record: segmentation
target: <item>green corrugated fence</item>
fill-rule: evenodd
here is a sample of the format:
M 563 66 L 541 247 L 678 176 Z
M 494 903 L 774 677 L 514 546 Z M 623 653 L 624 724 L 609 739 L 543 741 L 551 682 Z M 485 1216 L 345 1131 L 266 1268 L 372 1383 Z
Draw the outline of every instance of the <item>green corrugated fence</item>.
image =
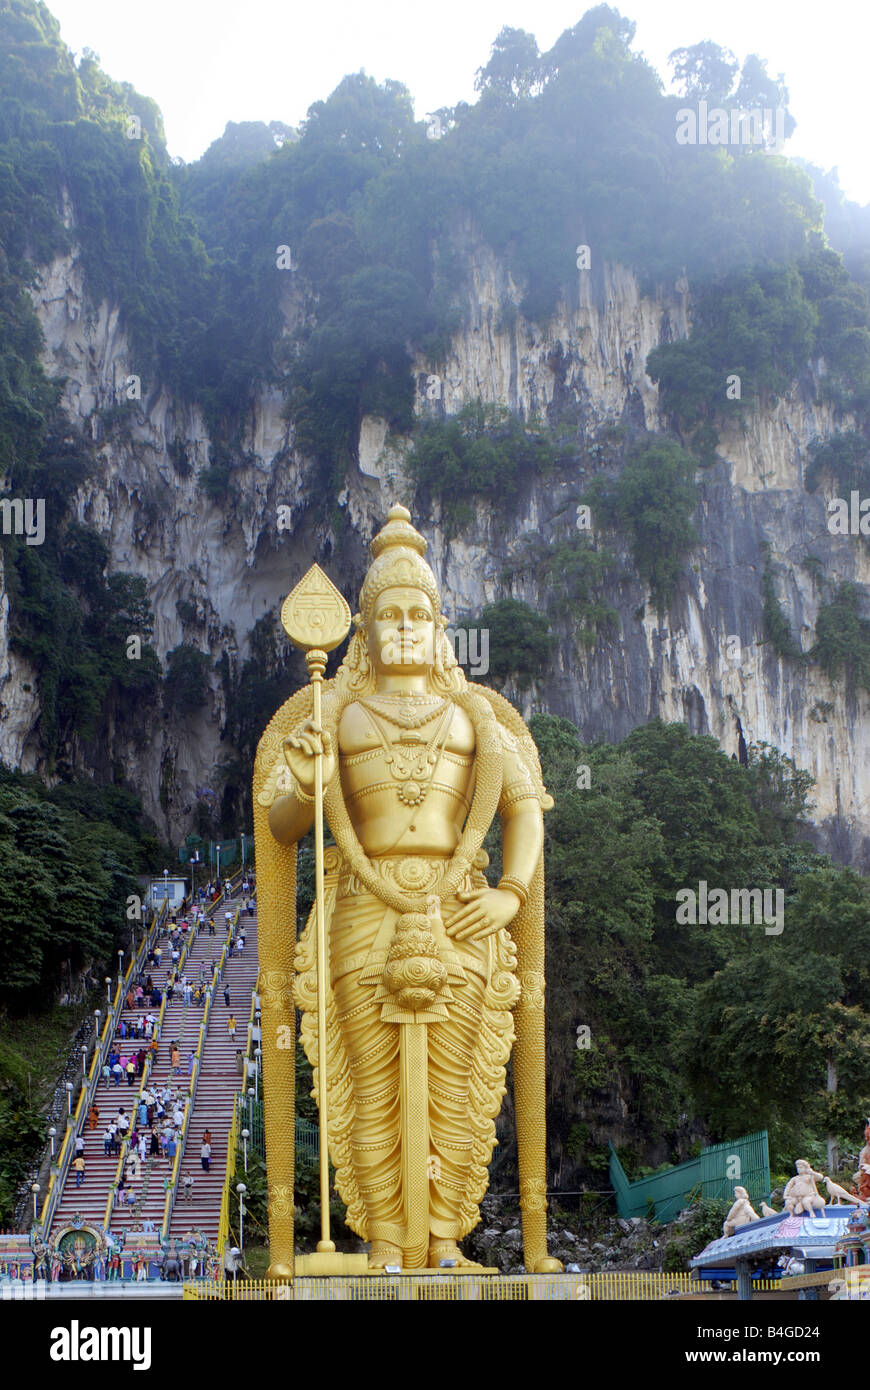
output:
M 770 1183 L 768 1133 L 764 1130 L 703 1149 L 698 1157 L 649 1177 L 630 1182 L 612 1145 L 610 1149 L 610 1180 L 615 1192 L 619 1214 L 624 1218 L 648 1215 L 652 1203 L 657 1221 L 671 1221 L 696 1195 L 706 1198 L 731 1200 L 736 1184 L 747 1188 L 751 1201 L 758 1202 L 769 1197 Z

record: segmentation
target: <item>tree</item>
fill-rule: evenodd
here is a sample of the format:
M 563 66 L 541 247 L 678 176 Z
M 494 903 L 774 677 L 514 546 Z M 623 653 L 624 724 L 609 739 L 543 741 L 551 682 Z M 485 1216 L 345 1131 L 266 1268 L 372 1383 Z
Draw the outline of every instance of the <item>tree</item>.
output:
M 711 106 L 720 106 L 725 103 L 732 89 L 739 66 L 733 52 L 707 40 L 691 46 L 676 49 L 668 55 L 668 62 L 673 71 L 673 80 L 682 85 L 682 95 L 685 100 L 692 101 L 706 100 Z
M 506 106 L 528 97 L 541 79 L 540 55 L 534 36 L 523 30 L 505 26 L 500 32 L 493 45 L 489 62 L 484 68 L 478 69 L 474 89 Z
M 839 585 L 832 599 L 820 607 L 816 622 L 816 641 L 809 654 L 811 659 L 817 660 L 833 680 L 844 674 L 849 688 L 862 687 L 870 691 L 870 621 L 861 614 L 861 593 L 855 585 L 847 582 Z
M 210 662 L 208 655 L 186 644 L 182 644 L 169 652 L 167 656 L 167 672 L 164 685 L 164 699 L 167 709 L 183 716 L 193 713 L 207 703 L 209 690 L 208 677 Z
M 670 439 L 655 438 L 632 449 L 618 477 L 611 480 L 596 478 L 588 491 L 587 499 L 608 526 L 627 532 L 638 574 L 649 587 L 651 598 L 660 612 L 664 611 L 672 600 L 687 555 L 698 539 L 691 519 L 698 503 L 695 484 L 696 460 Z
M 734 959 L 694 994 L 691 1025 L 684 1044 L 688 1076 L 707 1114 L 716 1112 L 718 1133 L 725 1134 L 762 1127 L 770 1128 L 776 1148 L 793 1153 L 807 1132 L 859 1132 L 870 1101 L 867 1071 L 870 1043 L 868 979 L 864 964 L 870 944 L 870 893 L 865 882 L 850 870 L 831 866 L 818 868 L 802 876 L 786 907 L 782 936 L 754 944 L 746 955 Z M 826 1089 L 829 1057 L 835 1057 L 841 1086 L 834 1094 Z
M 485 606 L 475 624 L 489 632 L 489 677 L 493 683 L 500 685 L 511 679 L 519 690 L 526 690 L 543 675 L 551 659 L 556 643 L 546 618 L 521 601 L 507 598 Z

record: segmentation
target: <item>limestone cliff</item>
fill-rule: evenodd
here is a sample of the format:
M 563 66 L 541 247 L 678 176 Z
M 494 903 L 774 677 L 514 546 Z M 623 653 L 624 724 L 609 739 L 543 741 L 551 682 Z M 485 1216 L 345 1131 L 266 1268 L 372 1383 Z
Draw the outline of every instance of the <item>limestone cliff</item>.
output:
M 808 442 L 833 430 L 832 415 L 795 391 L 771 409 L 753 414 L 745 431 L 723 435 L 718 465 L 700 472 L 699 542 L 666 621 L 658 619 L 636 579 L 606 595 L 620 615 L 620 630 L 587 652 L 578 650 L 565 627 L 552 676 L 539 684 L 526 704 L 574 719 L 585 738 L 617 738 L 656 715 L 713 735 L 735 756 L 753 741 L 775 745 L 815 777 L 815 816 L 823 843 L 866 868 L 870 863 L 870 762 L 865 751 L 870 701 L 864 692 L 851 697 L 813 665 L 798 671 L 762 643 L 762 576 L 767 542 L 779 599 L 805 651 L 811 646 L 820 599 L 804 557 L 818 555 L 828 578 L 870 585 L 870 557 L 860 539 L 828 535 L 823 493 L 807 494 L 801 480 Z M 401 468 L 408 441 L 388 437 L 385 422 L 367 417 L 360 432 L 359 462 L 336 501 L 347 509 L 360 543 L 331 558 L 332 537 L 311 518 L 311 463 L 297 452 L 279 392 L 263 387 L 247 419 L 243 456 L 233 468 L 241 500 L 229 510 L 208 500 L 195 476 L 208 459 L 209 438 L 199 412 L 174 399 L 144 372 L 132 424 L 104 417 L 122 398 L 127 376 L 138 373 L 117 307 L 107 302 L 89 311 L 80 263 L 74 253 L 43 267 L 33 297 L 45 336 L 47 371 L 65 377 L 65 408 L 94 446 L 100 469 L 78 496 L 78 516 L 105 535 L 113 568 L 144 575 L 155 617 L 154 644 L 161 658 L 182 640 L 236 664 L 247 655 L 248 637 L 255 620 L 273 611 L 313 558 L 319 558 L 350 595 L 359 582 L 365 543 L 391 503 L 412 495 Z M 613 264 L 582 280 L 545 329 L 502 310 L 521 296 L 510 275 L 468 226 L 458 234 L 469 275 L 465 320 L 441 369 L 441 401 L 425 398 L 430 362 L 417 359 L 417 410 L 454 412 L 475 396 L 554 419 L 571 409 L 587 442 L 608 422 L 663 429 L 657 389 L 643 371 L 649 350 L 690 331 L 691 290 L 684 280 L 644 298 L 631 271 Z M 70 750 L 79 768 L 99 771 L 121 759 L 161 831 L 176 840 L 189 830 L 197 795 L 226 753 L 224 689 L 215 673 L 210 705 L 184 723 L 145 709 L 135 745 L 109 729 L 101 745 Z M 514 506 L 508 527 L 497 526 L 483 505 L 460 539 L 447 540 L 438 515 L 414 517 L 431 542 L 430 557 L 444 587 L 446 610 L 460 621 L 505 592 L 499 576 L 511 549 L 526 531 L 550 535 L 566 489 L 584 481 L 582 471 L 556 486 L 534 485 Z M 29 770 L 40 768 L 35 728 L 40 708 L 33 673 L 8 649 L 8 596 L 0 596 L 0 759 Z M 282 307 L 288 335 L 311 307 L 301 280 L 288 276 Z M 513 595 L 540 607 L 532 580 L 520 582 Z M 291 527 L 278 531 L 278 505 L 291 507 Z M 732 637 L 739 638 L 740 656 L 728 655 Z

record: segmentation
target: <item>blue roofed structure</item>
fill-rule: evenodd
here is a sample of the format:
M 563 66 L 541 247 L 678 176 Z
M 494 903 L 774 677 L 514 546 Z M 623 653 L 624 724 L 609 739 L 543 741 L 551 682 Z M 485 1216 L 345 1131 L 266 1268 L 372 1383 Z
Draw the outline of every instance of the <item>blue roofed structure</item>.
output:
M 847 1205 L 829 1205 L 817 1216 L 799 1215 L 791 1216 L 787 1211 L 741 1227 L 730 1237 L 721 1237 L 709 1243 L 690 1263 L 701 1279 L 738 1278 L 738 1297 L 751 1298 L 751 1273 L 784 1255 L 803 1261 L 808 1273 L 833 1266 L 838 1242 L 846 1235 L 849 1220 L 858 1208 Z

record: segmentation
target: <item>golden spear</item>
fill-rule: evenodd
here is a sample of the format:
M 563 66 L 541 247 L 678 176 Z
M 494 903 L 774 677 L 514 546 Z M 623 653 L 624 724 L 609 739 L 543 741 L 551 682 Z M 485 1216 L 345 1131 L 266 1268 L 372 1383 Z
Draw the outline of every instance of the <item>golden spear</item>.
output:
M 313 694 L 313 722 L 318 729 L 322 728 L 321 687 L 328 653 L 343 641 L 351 626 L 351 613 L 346 601 L 318 565 L 314 563 L 284 601 L 281 612 L 282 625 L 292 643 L 304 652 Z M 332 1253 L 336 1248 L 330 1237 L 326 999 L 328 972 L 328 946 L 325 923 L 324 888 L 323 793 L 322 741 L 319 736 L 315 759 L 315 800 L 314 804 L 318 1031 L 318 1099 L 320 1138 L 321 1239 L 317 1246 L 318 1253 Z

